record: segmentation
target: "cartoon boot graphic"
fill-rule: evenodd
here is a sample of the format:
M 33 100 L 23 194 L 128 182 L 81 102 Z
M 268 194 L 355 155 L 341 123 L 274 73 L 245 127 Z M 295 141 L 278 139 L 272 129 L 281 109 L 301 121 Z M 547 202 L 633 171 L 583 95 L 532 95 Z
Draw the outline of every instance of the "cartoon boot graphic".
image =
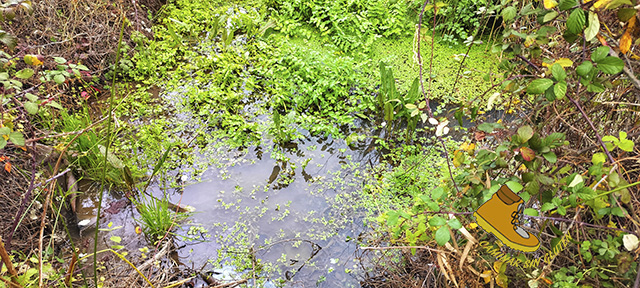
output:
M 521 222 L 520 220 L 524 209 L 524 201 L 509 188 L 505 185 L 504 184 L 490 199 L 480 206 L 474 214 L 478 225 L 488 232 L 491 233 L 499 239 L 506 245 L 514 249 L 526 252 L 531 252 L 536 250 L 540 247 L 539 239 L 519 226 Z

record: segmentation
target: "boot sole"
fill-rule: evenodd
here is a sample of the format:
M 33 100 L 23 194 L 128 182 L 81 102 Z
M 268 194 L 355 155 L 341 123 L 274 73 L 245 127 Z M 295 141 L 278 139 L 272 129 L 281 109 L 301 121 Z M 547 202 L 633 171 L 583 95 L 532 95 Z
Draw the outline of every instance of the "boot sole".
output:
M 532 252 L 538 250 L 539 246 L 540 246 L 539 241 L 536 246 L 527 246 L 516 243 L 509 240 L 476 212 L 474 212 L 474 216 L 478 225 L 486 231 L 492 234 L 498 238 L 503 243 L 509 247 L 518 250 L 525 252 Z

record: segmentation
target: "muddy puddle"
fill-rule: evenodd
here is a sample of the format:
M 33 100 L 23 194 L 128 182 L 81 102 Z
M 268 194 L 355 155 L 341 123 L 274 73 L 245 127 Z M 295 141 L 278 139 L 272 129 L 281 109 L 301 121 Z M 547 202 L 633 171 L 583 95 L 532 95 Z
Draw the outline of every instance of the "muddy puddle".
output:
M 267 281 L 249 287 L 360 287 L 363 271 L 357 241 L 368 230 L 362 222 L 367 211 L 360 211 L 351 205 L 367 179 L 367 169 L 379 164 L 382 152 L 376 149 L 375 138 L 385 138 L 386 130 L 368 121 L 357 120 L 354 126 L 344 133 L 348 135 L 353 132 L 367 136 L 349 146 L 344 139 L 311 136 L 307 131 L 299 129 L 298 133 L 304 137 L 283 145 L 275 144 L 266 131 L 259 146 L 252 146 L 245 149 L 234 149 L 210 143 L 196 152 L 201 164 L 207 168 L 195 178 L 180 169 L 170 172 L 169 178 L 180 179 L 181 187 L 167 188 L 157 182 L 147 190 L 160 199 L 166 193 L 171 203 L 191 206 L 196 210 L 175 233 L 190 239 L 175 237 L 178 250 L 174 258 L 182 267 L 195 271 L 203 271 L 217 280 L 230 282 L 254 276 L 252 271 L 257 271 L 255 276 Z M 136 230 L 138 213 L 122 196 L 106 193 L 102 208 L 105 216 L 101 222 L 100 247 L 109 247 L 111 236 L 122 237 L 120 244 L 135 257 L 145 247 L 154 249 Z M 79 201 L 80 243 L 92 243 L 97 199 L 97 186 L 89 183 L 79 189 L 86 194 Z M 165 115 L 177 124 L 184 123 L 184 127 L 199 127 L 204 124 L 187 112 L 175 115 Z M 167 104 L 179 106 L 180 92 L 160 94 Z M 254 113 L 256 123 L 268 120 L 258 109 L 249 109 L 246 113 Z M 453 128 L 450 136 L 458 140 L 466 133 Z M 439 111 L 451 111 L 455 108 L 442 106 Z M 202 280 L 195 287 L 207 286 Z M 189 131 L 185 131 L 185 138 L 191 138 Z

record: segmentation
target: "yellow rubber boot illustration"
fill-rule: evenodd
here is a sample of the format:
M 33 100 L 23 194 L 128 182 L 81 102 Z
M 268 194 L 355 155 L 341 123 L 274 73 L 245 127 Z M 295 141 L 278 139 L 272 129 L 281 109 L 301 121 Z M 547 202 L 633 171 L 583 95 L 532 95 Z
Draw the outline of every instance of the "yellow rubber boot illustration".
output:
M 521 218 L 524 208 L 524 201 L 504 184 L 490 199 L 480 206 L 474 214 L 478 225 L 488 232 L 491 233 L 499 239 L 506 245 L 511 248 L 526 252 L 531 252 L 537 250 L 540 245 L 539 239 L 519 226 L 521 222 Z

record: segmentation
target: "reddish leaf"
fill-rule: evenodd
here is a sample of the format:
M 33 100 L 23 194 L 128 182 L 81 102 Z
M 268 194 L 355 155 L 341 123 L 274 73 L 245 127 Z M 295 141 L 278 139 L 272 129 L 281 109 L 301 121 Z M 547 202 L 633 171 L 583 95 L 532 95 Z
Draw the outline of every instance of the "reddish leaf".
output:
M 90 95 L 90 94 L 85 91 L 82 91 L 81 93 L 81 97 L 85 100 L 89 99 Z
M 521 147 L 520 150 L 520 152 L 522 156 L 525 161 L 532 161 L 535 157 L 535 153 L 531 148 L 525 147 Z
M 3 162 L 9 158 L 6 156 L 0 156 L 0 162 Z
M 11 173 L 11 168 L 12 168 L 10 163 L 8 162 L 6 162 L 4 166 L 4 169 L 9 173 Z
M 474 137 L 476 141 L 480 141 L 484 139 L 486 135 L 485 133 L 480 131 L 476 131 Z

